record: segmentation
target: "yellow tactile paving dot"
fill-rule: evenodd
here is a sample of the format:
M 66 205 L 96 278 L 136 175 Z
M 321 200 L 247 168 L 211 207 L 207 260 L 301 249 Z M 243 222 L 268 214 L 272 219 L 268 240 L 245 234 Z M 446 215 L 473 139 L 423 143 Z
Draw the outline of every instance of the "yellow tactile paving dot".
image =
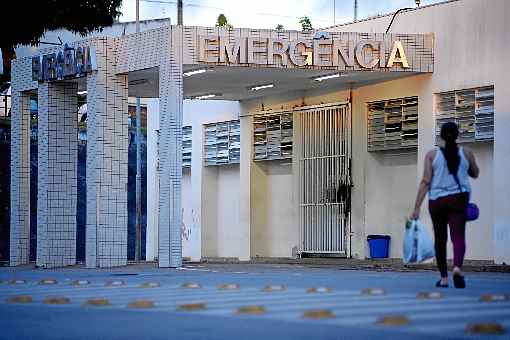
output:
M 308 294 L 309 293 L 329 293 L 333 290 L 331 288 L 325 287 L 311 287 L 306 290 Z
M 85 286 L 90 284 L 91 282 L 88 280 L 74 280 L 72 283 L 72 285 L 77 286 Z
M 361 292 L 362 295 L 369 295 L 376 296 L 385 295 L 385 293 L 384 289 L 378 288 L 364 288 L 366 289 L 362 289 Z
M 190 282 L 188 282 L 183 284 L 182 283 L 181 288 L 191 289 L 194 289 L 201 288 L 201 285 L 198 283 Z
M 410 324 L 410 323 L 409 319 L 405 316 L 401 315 L 385 315 L 387 316 L 383 316 L 376 320 L 376 324 L 380 325 L 389 326 L 402 326 Z
M 104 298 L 89 298 L 91 299 L 87 299 L 83 304 L 85 306 L 108 306 L 110 305 L 110 301 L 108 299 Z
M 177 305 L 177 310 L 180 311 L 192 311 L 203 310 L 207 308 L 207 304 L 205 303 L 189 303 L 185 304 L 181 304 Z
M 51 296 L 53 297 L 48 297 L 44 299 L 44 303 L 49 304 L 68 304 L 70 303 L 70 299 L 68 297 L 58 296 Z
M 328 310 L 308 310 L 310 311 L 305 311 L 303 314 L 303 318 L 308 319 L 328 319 L 335 318 L 335 314 L 332 312 Z
M 510 300 L 510 296 L 506 294 L 485 294 L 480 297 L 480 301 L 483 302 L 501 302 L 508 301 Z
M 505 334 L 506 332 L 505 328 L 501 325 L 497 323 L 477 323 L 475 324 L 468 324 L 465 329 L 465 332 L 469 334 L 479 334 L 494 335 L 498 335 Z
M 220 290 L 238 290 L 240 287 L 240 285 L 238 284 L 222 284 L 217 287 Z
M 122 280 L 113 280 L 106 282 L 105 286 L 106 285 L 108 287 L 115 287 L 124 286 L 125 284 L 126 283 Z
M 8 283 L 12 285 L 21 284 L 26 284 L 26 281 L 25 280 L 13 279 L 14 280 L 9 280 Z
M 256 315 L 263 314 L 267 311 L 266 310 L 263 306 L 254 305 L 251 305 L 247 306 L 243 306 L 238 308 L 236 312 L 237 314 L 241 314 Z
M 155 306 L 154 302 L 150 300 L 146 300 L 142 299 L 140 300 L 136 300 L 132 302 L 128 303 L 127 307 L 130 308 L 154 308 Z
M 416 297 L 418 298 L 416 299 L 441 299 L 443 298 L 443 294 L 440 292 L 419 292 Z
M 286 286 L 284 285 L 266 285 L 262 290 L 262 291 L 267 292 L 284 291 L 286 290 Z
M 53 279 L 43 279 L 38 282 L 39 285 L 52 285 L 57 284 L 57 280 Z
M 19 296 L 15 296 L 9 297 L 6 301 L 9 303 L 31 303 L 33 300 L 31 296 L 25 295 L 17 295 Z
M 140 288 L 157 288 L 161 286 L 159 282 L 145 282 L 140 285 Z

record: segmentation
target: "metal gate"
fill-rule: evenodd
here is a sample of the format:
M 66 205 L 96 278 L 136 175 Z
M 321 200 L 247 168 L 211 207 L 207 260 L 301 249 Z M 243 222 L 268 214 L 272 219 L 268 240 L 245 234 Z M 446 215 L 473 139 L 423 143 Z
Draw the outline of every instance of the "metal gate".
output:
M 351 123 L 350 106 L 347 102 L 306 108 L 296 112 L 297 129 L 295 137 L 296 145 L 295 161 L 297 166 L 297 174 L 300 229 L 301 253 L 313 253 L 336 254 L 348 256 L 350 249 L 350 240 L 351 180 Z

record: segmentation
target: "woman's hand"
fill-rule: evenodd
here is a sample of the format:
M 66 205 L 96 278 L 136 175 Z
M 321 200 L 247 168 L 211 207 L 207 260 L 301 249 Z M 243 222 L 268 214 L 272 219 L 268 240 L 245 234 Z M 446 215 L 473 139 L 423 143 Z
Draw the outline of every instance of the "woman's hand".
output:
M 420 209 L 416 208 L 415 208 L 413 212 L 409 217 L 410 220 L 415 220 L 419 219 L 420 211 Z

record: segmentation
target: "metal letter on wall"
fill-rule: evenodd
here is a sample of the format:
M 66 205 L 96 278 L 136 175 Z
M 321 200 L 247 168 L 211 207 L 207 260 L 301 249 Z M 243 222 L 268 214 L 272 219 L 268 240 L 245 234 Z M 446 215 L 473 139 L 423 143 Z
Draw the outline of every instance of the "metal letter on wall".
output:
M 64 55 L 63 51 L 59 51 L 57 54 L 56 61 L 56 69 L 57 79 L 61 79 L 60 80 L 64 78 Z
M 44 80 L 51 80 L 56 79 L 57 75 L 56 70 L 56 57 L 55 53 L 50 53 L 52 54 L 43 55 L 42 61 L 43 69 L 43 76 Z
M 268 63 L 267 53 L 268 51 L 267 45 L 268 43 L 268 39 L 254 38 L 248 38 L 247 42 L 248 48 L 247 46 L 248 52 L 248 63 L 253 64 L 261 64 L 263 65 Z
M 219 44 L 220 48 L 219 53 L 219 62 L 232 64 L 245 63 L 247 62 L 247 53 L 246 38 L 236 38 L 233 45 L 228 43 L 228 37 L 220 37 Z
M 316 66 L 326 66 L 324 67 L 332 66 L 332 39 L 317 39 L 313 41 L 313 65 Z
M 296 66 L 303 66 L 307 65 L 308 62 L 307 57 L 307 49 L 311 48 L 311 47 L 310 43 L 305 40 L 301 39 L 300 39 L 292 41 L 289 45 L 289 56 L 292 63 Z M 295 51 L 297 50 L 302 50 L 300 51 Z
M 75 59 L 74 52 L 75 52 L 74 48 L 71 48 L 67 46 L 67 44 L 66 43 L 64 50 L 64 77 L 67 77 L 72 76 L 76 74 L 75 65 Z
M 378 46 L 381 46 L 379 44 L 373 41 L 362 41 L 357 44 L 356 51 L 356 58 L 360 66 L 364 68 L 369 68 L 369 69 L 373 68 L 379 63 L 380 59 L 375 57 L 375 52 L 374 52 Z M 365 59 L 365 47 L 367 46 L 371 47 L 372 60 L 368 62 Z
M 268 64 L 274 65 L 278 63 L 275 60 L 274 56 L 280 56 L 280 62 L 282 66 L 287 66 L 288 60 L 287 52 L 289 48 L 289 44 L 288 41 L 281 39 L 268 39 Z M 277 48 L 274 46 L 277 45 Z
M 333 66 L 339 66 L 339 55 L 342 59 L 345 67 L 353 67 L 354 65 L 355 50 L 353 41 L 347 41 L 347 53 L 342 41 L 338 40 L 334 40 L 333 43 L 332 58 L 332 62 Z
M 214 35 L 208 35 L 204 36 L 199 36 L 199 61 L 209 63 L 215 63 L 219 61 L 219 37 Z
M 393 45 L 392 51 L 391 51 L 387 66 L 388 68 L 392 67 L 394 63 L 401 63 L 403 68 L 409 68 L 409 66 L 405 52 L 402 44 L 401 41 L 395 41 Z M 399 56 L 397 58 L 397 52 Z
M 39 56 L 34 56 L 36 57 L 32 57 L 32 79 L 33 81 L 37 81 L 42 80 L 41 61 L 41 57 Z

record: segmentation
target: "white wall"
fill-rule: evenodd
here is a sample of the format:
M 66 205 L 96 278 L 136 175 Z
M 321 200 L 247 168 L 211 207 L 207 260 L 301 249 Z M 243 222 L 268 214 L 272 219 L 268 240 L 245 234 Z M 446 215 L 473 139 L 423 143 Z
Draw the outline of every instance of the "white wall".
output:
M 293 181 L 291 161 L 270 161 L 266 162 L 254 162 L 252 166 L 252 177 L 251 181 L 252 193 L 251 255 L 253 257 L 291 257 L 293 248 L 297 247 L 299 242 L 299 225 L 294 222 L 294 205 L 292 187 Z
M 489 6 L 485 0 L 461 0 L 398 14 L 389 32 L 422 33 L 435 33 L 435 66 L 429 82 L 425 82 L 421 88 L 420 105 L 420 112 L 427 113 L 420 116 L 419 129 L 418 171 L 417 182 L 421 176 L 424 154 L 434 145 L 434 136 L 433 93 L 489 85 L 495 85 L 495 139 L 494 146 L 480 144 L 472 147 L 481 167 L 481 178 L 473 183 L 473 200 L 479 204 L 482 210 L 480 220 L 468 224 L 468 242 L 467 258 L 484 259 L 496 259 L 497 262 L 510 261 L 510 249 L 506 246 L 510 240 L 510 210 L 507 203 L 510 199 L 510 179 L 508 175 L 510 168 L 510 146 L 508 134 L 510 127 L 510 90 L 508 86 L 508 61 L 506 56 L 510 54 L 510 24 L 506 17 L 510 11 L 510 2 L 505 0 L 491 0 Z M 384 32 L 392 16 L 380 18 L 336 27 L 331 30 L 348 31 Z M 424 204 L 422 216 L 428 215 Z
M 239 223 L 239 207 L 233 209 L 231 205 L 239 202 L 239 166 L 225 166 L 203 167 L 203 125 L 209 123 L 237 119 L 240 111 L 239 103 L 232 101 L 197 101 L 185 100 L 183 110 L 183 126 L 192 125 L 192 164 L 191 169 L 183 169 L 182 191 L 183 231 L 189 239 L 183 238 L 183 256 L 195 261 L 200 260 L 202 256 L 226 256 L 215 252 L 208 252 L 208 249 L 217 249 L 218 241 L 224 249 L 222 254 L 237 254 L 238 245 L 234 244 L 229 249 L 226 238 L 231 237 L 225 228 L 229 229 Z M 157 203 L 159 198 L 156 165 L 155 131 L 158 127 L 159 115 L 159 99 L 150 99 L 148 105 L 148 112 L 147 197 L 148 201 L 147 218 L 147 261 L 157 257 L 157 232 L 158 228 L 157 213 Z M 203 235 L 212 240 L 202 242 Z M 205 250 L 207 254 L 201 254 Z

